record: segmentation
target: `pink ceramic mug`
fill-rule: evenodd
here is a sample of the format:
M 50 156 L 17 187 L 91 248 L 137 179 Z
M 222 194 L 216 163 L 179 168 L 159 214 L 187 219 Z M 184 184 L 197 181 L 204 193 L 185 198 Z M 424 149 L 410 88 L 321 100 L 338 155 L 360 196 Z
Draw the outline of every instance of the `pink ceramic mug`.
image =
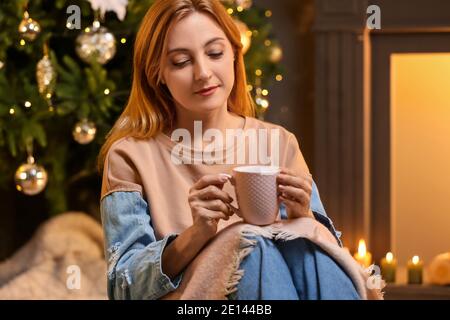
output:
M 280 171 L 279 167 L 271 166 L 241 166 L 233 168 L 236 195 L 239 208 L 232 207 L 238 215 L 242 217 L 246 223 L 257 225 L 268 225 L 273 223 L 277 218 L 279 211 L 279 206 L 277 194 L 277 185 L 276 178 Z

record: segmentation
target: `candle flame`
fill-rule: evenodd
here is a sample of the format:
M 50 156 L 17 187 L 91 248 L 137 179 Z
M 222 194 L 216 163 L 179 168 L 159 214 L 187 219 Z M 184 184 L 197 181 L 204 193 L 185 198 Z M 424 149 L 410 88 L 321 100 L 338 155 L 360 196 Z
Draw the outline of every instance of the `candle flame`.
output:
M 415 255 L 417 256 L 413 256 L 412 261 L 413 264 L 416 265 L 418 264 L 419 260 L 419 256 Z
M 361 258 L 362 257 L 366 255 L 366 245 L 364 240 L 362 238 L 361 240 L 359 240 L 358 250 L 358 254 Z
M 393 261 L 393 254 L 392 252 L 388 252 L 386 255 L 386 260 L 389 264 L 390 263 Z

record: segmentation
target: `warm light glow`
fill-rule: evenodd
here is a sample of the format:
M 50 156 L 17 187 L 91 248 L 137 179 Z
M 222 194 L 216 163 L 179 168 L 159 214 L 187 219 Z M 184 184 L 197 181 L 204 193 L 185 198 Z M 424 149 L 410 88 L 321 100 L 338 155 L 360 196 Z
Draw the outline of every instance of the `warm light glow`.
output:
M 243 7 L 241 6 L 239 6 L 236 8 L 238 12 L 242 12 L 243 11 Z
M 359 242 L 358 249 L 358 255 L 361 257 L 365 256 L 367 251 L 366 250 L 366 245 L 364 240 L 362 238 Z
M 450 94 L 450 53 L 429 52 L 425 53 L 396 53 L 391 55 L 390 85 L 390 119 L 389 123 L 390 131 L 390 185 L 392 240 L 391 246 L 395 249 L 397 261 L 410 261 L 413 255 L 420 253 L 420 262 L 432 260 L 437 252 L 445 252 L 449 251 L 450 235 L 450 207 L 448 182 L 450 181 Z M 424 198 L 413 201 L 417 196 L 420 186 L 426 185 L 433 181 L 430 191 L 433 201 L 428 201 Z M 424 212 L 432 212 L 427 218 L 426 228 L 420 223 L 412 223 L 412 221 L 421 221 Z M 430 162 L 411 156 L 413 149 L 415 154 L 425 155 Z M 427 241 L 417 241 L 417 239 L 426 239 Z M 417 250 L 411 253 L 411 249 Z
M 104 94 L 107 95 L 111 92 L 110 91 L 107 87 L 104 91 Z
M 68 27 L 70 30 L 72 25 L 69 21 L 66 25 L 67 29 Z
M 32 107 L 31 106 L 31 102 L 27 101 L 24 103 L 24 104 L 26 108 Z
M 96 21 L 93 22 L 94 29 L 95 28 L 99 28 L 100 26 L 100 22 L 96 20 Z
M 20 40 L 20 45 L 23 46 L 26 44 L 25 40 L 23 39 Z
M 250 91 L 254 90 L 253 89 L 253 86 L 250 84 L 247 85 L 247 90 Z
M 269 92 L 267 91 L 269 90 L 263 89 L 262 91 L 262 95 L 265 96 L 267 96 Z
M 120 40 L 122 44 L 125 44 L 126 42 L 126 38 L 121 38 L 121 40 Z
M 256 77 L 257 76 L 261 76 L 262 75 L 262 71 L 259 69 L 258 68 L 255 72 Z
M 282 81 L 283 78 L 282 75 L 278 74 L 278 76 L 277 74 L 275 78 L 276 80 L 277 81 Z
M 265 12 L 265 16 L 267 17 L 271 17 L 272 16 L 272 12 L 270 10 L 266 10 Z
M 14 108 L 10 108 L 9 112 L 12 116 L 15 112 Z
M 228 8 L 227 11 L 227 12 L 229 15 L 233 14 L 233 9 L 232 8 Z
M 84 31 L 87 33 L 90 32 L 90 28 L 88 27 L 86 27 Z
M 49 99 L 53 96 L 52 95 L 51 93 L 47 93 L 46 96 L 47 99 Z
M 387 263 L 391 263 L 393 260 L 393 254 L 392 252 L 388 252 L 386 255 L 386 259 Z
M 264 41 L 265 46 L 270 46 L 271 44 L 271 40 L 268 39 Z
M 419 256 L 415 255 L 417 256 L 413 256 L 412 261 L 413 264 L 416 265 L 418 264 L 420 259 L 419 260 Z

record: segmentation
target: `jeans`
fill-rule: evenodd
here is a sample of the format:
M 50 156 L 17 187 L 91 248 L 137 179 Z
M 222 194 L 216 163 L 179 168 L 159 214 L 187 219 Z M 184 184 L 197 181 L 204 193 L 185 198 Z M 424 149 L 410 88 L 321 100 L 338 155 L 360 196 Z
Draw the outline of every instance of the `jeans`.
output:
M 322 300 L 359 299 L 359 296 L 351 280 L 336 262 L 319 247 L 307 239 L 299 238 L 287 241 L 275 241 L 256 235 L 257 245 L 241 264 L 239 268 L 244 270 L 244 274 L 237 287 L 237 291 L 229 296 L 230 299 L 243 300 Z

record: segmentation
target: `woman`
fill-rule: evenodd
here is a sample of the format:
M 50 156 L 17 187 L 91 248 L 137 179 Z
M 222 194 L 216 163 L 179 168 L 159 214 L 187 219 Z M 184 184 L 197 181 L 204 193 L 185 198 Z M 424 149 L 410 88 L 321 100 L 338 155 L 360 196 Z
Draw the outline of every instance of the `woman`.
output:
M 301 153 L 295 136 L 282 127 L 255 119 L 252 99 L 246 89 L 246 77 L 239 31 L 218 0 L 163 0 L 154 2 L 144 18 L 135 41 L 133 84 L 128 104 L 111 131 L 100 153 L 99 164 L 103 171 L 101 209 L 108 265 L 108 294 L 111 299 L 159 299 L 179 286 L 185 269 L 220 230 L 240 219 L 232 209 L 235 196 L 233 187 L 227 183 L 233 168 L 243 163 L 223 161 L 223 153 L 243 152 L 235 144 L 216 147 L 209 153 L 203 137 L 196 135 L 197 124 L 201 124 L 203 131 L 213 129 L 218 136 L 231 129 L 241 132 L 252 129 L 265 129 L 278 131 L 277 148 L 269 150 L 270 160 L 283 168 L 278 177 L 281 217 L 287 219 L 306 217 L 319 220 L 339 239 L 321 204 L 318 192 Z M 231 298 L 240 299 L 288 299 L 359 298 L 351 281 L 335 262 L 311 242 L 301 239 L 279 243 L 259 236 L 257 248 L 242 261 L 243 276 Z M 184 137 L 182 143 L 183 157 L 173 152 L 179 145 L 169 137 L 178 136 L 180 129 Z M 287 271 L 275 277 L 268 277 L 271 268 Z M 255 281 L 253 276 L 257 270 L 261 271 L 263 281 Z M 212 156 L 214 164 L 204 163 L 205 155 Z M 186 159 L 194 155 L 194 163 L 174 160 Z M 252 154 L 246 153 L 244 163 L 248 165 Z M 246 149 L 254 145 L 244 136 Z M 276 139 L 271 136 L 268 140 L 258 140 L 268 144 Z M 186 136 L 195 138 L 184 141 Z

